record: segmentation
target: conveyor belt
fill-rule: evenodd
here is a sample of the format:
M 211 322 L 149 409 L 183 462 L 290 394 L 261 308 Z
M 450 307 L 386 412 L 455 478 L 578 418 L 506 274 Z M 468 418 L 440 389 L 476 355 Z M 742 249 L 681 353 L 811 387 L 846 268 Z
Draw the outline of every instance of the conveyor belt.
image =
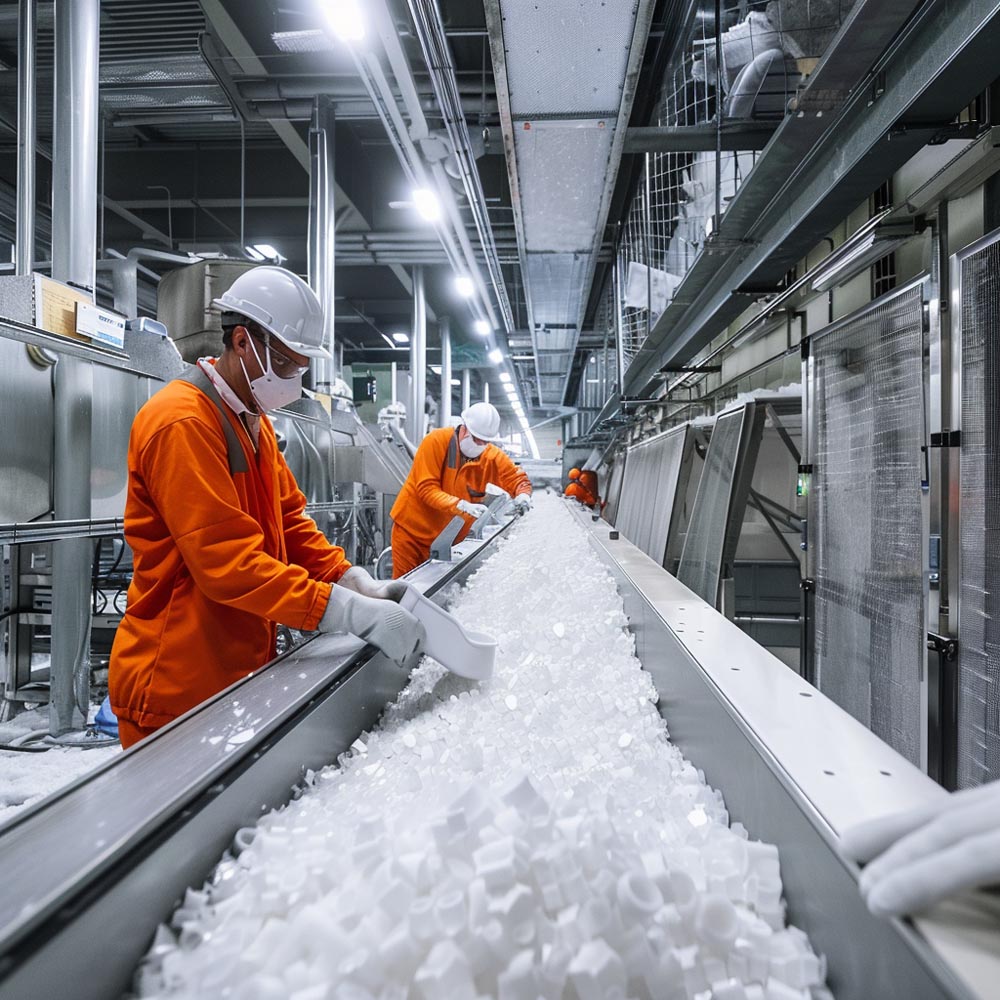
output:
M 0 993 L 5 999 L 73 996 L 79 1000 L 107 1000 L 128 991 L 134 969 L 149 946 L 157 925 L 167 918 L 187 887 L 201 885 L 241 827 L 253 824 L 262 813 L 285 804 L 308 767 L 316 770 L 334 761 L 363 731 L 370 729 L 407 681 L 407 673 L 372 648 L 349 636 L 317 636 L 191 712 L 101 768 L 23 812 L 0 830 L 0 851 L 6 870 L 4 891 L 0 896 Z M 466 542 L 455 550 L 455 563 L 426 563 L 408 577 L 429 595 L 468 576 L 492 550 L 492 542 L 509 528 L 509 523 L 484 542 Z
M 875 919 L 864 905 L 857 886 L 858 868 L 839 854 L 838 834 L 850 824 L 872 816 L 918 806 L 946 794 L 938 785 L 697 596 L 629 542 L 611 538 L 608 527 L 576 512 L 594 547 L 617 580 L 642 663 L 653 679 L 672 741 L 722 793 L 732 820 L 744 823 L 752 837 L 778 844 L 789 921 L 807 932 L 813 946 L 829 959 L 828 987 L 839 1000 L 995 997 L 1000 974 L 1000 909 L 985 893 L 969 894 L 912 922 Z
M 199 887 L 230 844 L 235 831 L 285 801 L 306 768 L 322 768 L 369 728 L 406 682 L 405 674 L 376 652 L 348 638 L 318 637 L 195 711 L 98 772 L 31 809 L 0 831 L 0 845 L 9 875 L 0 903 L 0 993 L 5 999 L 68 996 L 106 999 L 124 992 L 155 931 L 189 886 Z M 943 792 L 933 783 L 626 541 L 610 539 L 607 525 L 577 514 L 598 553 L 619 582 L 643 663 L 655 682 L 672 740 L 724 794 L 730 814 L 758 837 L 779 844 L 790 920 L 803 928 L 830 961 L 829 985 L 839 1000 L 989 996 L 971 983 L 968 960 L 972 952 L 1000 954 L 995 923 L 977 943 L 946 912 L 914 925 L 871 918 L 856 889 L 857 870 L 837 852 L 837 830 L 868 812 L 911 805 Z M 429 594 L 469 575 L 491 549 L 489 543 L 462 543 L 455 564 L 426 564 L 414 573 Z M 984 980 L 995 984 L 998 975 L 985 964 Z

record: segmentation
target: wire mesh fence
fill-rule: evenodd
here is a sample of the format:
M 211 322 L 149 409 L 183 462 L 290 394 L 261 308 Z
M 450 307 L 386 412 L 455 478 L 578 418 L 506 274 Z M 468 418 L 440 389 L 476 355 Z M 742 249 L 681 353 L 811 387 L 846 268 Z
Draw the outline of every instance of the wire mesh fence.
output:
M 721 133 L 745 123 L 779 124 L 794 92 L 822 55 L 853 4 L 853 0 L 770 0 L 766 2 L 723 0 L 717 24 L 715 2 L 703 3 L 693 17 L 685 43 L 664 76 L 652 124 L 684 137 L 676 151 L 645 153 L 628 209 L 615 237 L 614 272 L 605 284 L 594 326 L 600 332 L 609 331 L 620 351 L 624 370 L 629 366 L 699 256 L 709 248 L 728 207 L 759 158 L 759 151 L 722 149 Z

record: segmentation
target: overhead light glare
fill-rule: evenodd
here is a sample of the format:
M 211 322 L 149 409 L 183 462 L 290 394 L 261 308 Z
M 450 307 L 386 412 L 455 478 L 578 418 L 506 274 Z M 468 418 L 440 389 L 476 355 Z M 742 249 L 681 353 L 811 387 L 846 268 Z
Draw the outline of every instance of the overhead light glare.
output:
M 354 42 L 361 41 L 365 35 L 365 26 L 358 0 L 323 0 L 322 4 L 327 21 L 332 31 L 339 39 L 345 42 Z
M 407 333 L 400 332 L 396 332 L 391 335 L 393 340 L 397 343 L 402 344 L 408 344 L 410 339 Z
M 286 259 L 277 248 L 269 244 L 259 243 L 245 248 L 248 254 L 254 260 L 268 260 L 280 262 Z
M 490 324 L 484 320 L 477 320 L 474 324 L 474 329 L 477 334 L 484 337 L 489 336 L 491 329 Z
M 413 203 L 421 217 L 430 222 L 437 221 L 440 217 L 440 204 L 434 192 L 429 189 L 423 188 L 419 188 L 413 190 L 412 197 Z
M 428 367 L 432 373 L 439 376 L 441 375 L 441 367 L 439 366 L 432 365 Z
M 494 365 L 502 363 L 503 359 L 502 351 L 498 349 L 492 349 L 488 354 L 488 358 Z
M 460 386 L 461 384 L 460 380 L 452 378 L 450 381 L 450 385 L 453 386 Z
M 511 383 L 511 375 L 506 372 L 501 372 L 499 375 L 499 380 L 503 383 Z
M 460 275 L 455 278 L 455 288 L 460 296 L 467 299 L 472 298 L 475 292 L 474 284 L 471 278 L 466 275 Z

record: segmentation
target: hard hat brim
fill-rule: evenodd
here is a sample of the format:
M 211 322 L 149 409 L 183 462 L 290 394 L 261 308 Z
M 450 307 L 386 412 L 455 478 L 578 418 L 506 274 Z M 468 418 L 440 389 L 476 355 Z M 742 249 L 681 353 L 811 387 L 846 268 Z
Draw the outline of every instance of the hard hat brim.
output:
M 334 360 L 333 355 L 322 346 L 305 345 L 291 342 L 281 336 L 266 322 L 261 318 L 242 311 L 239 306 L 222 298 L 217 298 L 212 301 L 212 305 L 217 307 L 223 312 L 233 312 L 244 316 L 265 329 L 281 344 L 295 352 L 311 358 L 330 360 Z

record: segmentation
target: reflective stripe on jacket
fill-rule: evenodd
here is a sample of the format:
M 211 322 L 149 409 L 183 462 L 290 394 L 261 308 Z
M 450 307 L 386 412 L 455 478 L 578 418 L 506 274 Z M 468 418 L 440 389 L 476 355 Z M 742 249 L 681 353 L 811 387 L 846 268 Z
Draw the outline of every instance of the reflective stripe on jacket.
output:
M 267 418 L 262 418 L 257 453 L 241 420 L 193 384 L 179 380 L 167 384 L 141 408 L 134 421 L 129 442 L 125 537 L 133 552 L 134 570 L 126 611 L 115 638 L 109 670 L 109 690 L 115 714 L 143 727 L 160 727 L 255 670 L 274 656 L 275 622 L 307 631 L 316 628 L 328 601 L 331 585 L 350 567 L 342 549 L 331 545 L 304 512 L 305 499 L 277 446 L 274 430 Z M 228 420 L 244 452 L 246 471 L 232 471 L 222 419 Z
M 504 489 L 512 496 L 531 493 L 530 479 L 499 447 L 489 444 L 477 459 L 468 459 L 461 452 L 458 441 L 459 428 L 440 428 L 430 432 L 419 445 L 410 473 L 391 511 L 392 520 L 401 526 L 413 537 L 427 546 L 424 558 L 429 554 L 429 546 L 457 513 L 457 502 L 461 499 L 477 503 L 484 501 L 486 484 L 492 483 Z M 468 523 L 458 537 L 465 537 L 472 522 Z

